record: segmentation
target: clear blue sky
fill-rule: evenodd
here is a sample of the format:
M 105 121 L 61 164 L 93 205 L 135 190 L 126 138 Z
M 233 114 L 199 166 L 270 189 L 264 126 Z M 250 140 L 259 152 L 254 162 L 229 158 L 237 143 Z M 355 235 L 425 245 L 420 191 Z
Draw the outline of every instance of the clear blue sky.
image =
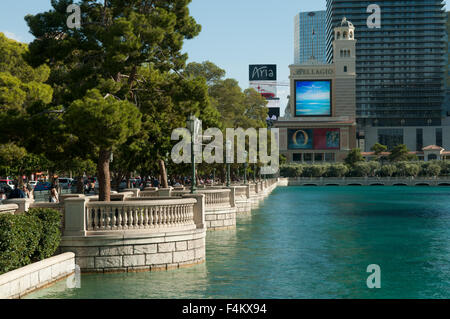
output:
M 248 64 L 278 64 L 278 80 L 282 82 L 288 82 L 289 65 L 293 63 L 293 50 L 294 16 L 301 11 L 325 10 L 325 0 L 193 0 L 190 5 L 191 14 L 202 27 L 202 33 L 196 38 L 186 42 L 184 49 L 190 57 L 189 61 L 201 62 L 206 60 L 210 60 L 227 71 L 227 77 L 237 79 L 243 89 L 248 88 Z M 25 14 L 34 14 L 51 9 L 50 0 L 0 0 L 0 32 L 4 32 L 7 36 L 23 42 L 31 42 L 33 39 L 24 20 Z M 283 114 L 289 87 L 278 87 L 278 95 L 283 99 L 280 105 Z

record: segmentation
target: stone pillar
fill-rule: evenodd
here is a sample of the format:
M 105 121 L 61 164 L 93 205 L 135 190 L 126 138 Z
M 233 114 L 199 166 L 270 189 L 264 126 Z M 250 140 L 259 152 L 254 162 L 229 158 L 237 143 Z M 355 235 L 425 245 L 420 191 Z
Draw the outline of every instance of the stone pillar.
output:
M 186 194 L 182 196 L 184 197 L 182 198 L 193 198 L 197 200 L 197 202 L 194 206 L 194 221 L 197 227 L 197 229 L 201 229 L 206 227 L 205 218 L 205 195 L 203 194 Z
M 86 198 L 67 198 L 64 203 L 65 209 L 65 226 L 63 232 L 63 236 L 86 236 L 87 225 L 86 224 Z
M 250 197 L 250 185 L 246 185 L 246 196 L 248 200 Z
M 158 191 L 158 196 L 161 197 L 170 197 L 172 193 L 173 188 L 171 187 L 167 188 L 160 188 Z
M 23 198 L 20 198 L 16 199 L 11 199 L 5 200 L 4 199 L 3 204 L 14 204 L 18 205 L 18 208 L 15 214 L 20 214 L 24 213 L 28 211 L 31 204 L 34 203 L 34 199 Z
M 235 199 L 236 187 L 231 187 L 227 188 L 230 189 L 230 207 L 236 207 Z
M 123 192 L 129 192 L 133 193 L 133 196 L 132 197 L 138 198 L 140 193 L 140 189 L 138 188 L 131 188 L 129 189 L 124 189 Z
M 64 205 L 65 200 L 67 200 L 69 198 L 83 198 L 86 196 L 82 194 L 62 194 L 60 195 L 59 196 L 59 203 L 62 205 Z

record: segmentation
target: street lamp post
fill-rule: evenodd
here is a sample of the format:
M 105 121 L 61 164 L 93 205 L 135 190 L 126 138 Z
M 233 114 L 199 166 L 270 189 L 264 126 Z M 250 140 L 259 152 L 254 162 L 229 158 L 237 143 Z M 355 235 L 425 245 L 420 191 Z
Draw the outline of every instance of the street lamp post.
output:
M 254 156 L 253 159 L 253 179 L 255 183 L 256 181 L 256 170 L 257 164 L 256 166 L 257 160 L 257 156 Z
M 186 124 L 189 129 L 191 133 L 191 157 L 192 169 L 191 190 L 191 194 L 197 193 L 196 192 L 196 178 L 195 157 L 195 140 L 198 134 L 199 126 L 199 121 L 195 116 L 191 115 L 187 120 Z
M 232 141 L 228 140 L 226 142 L 226 166 L 227 170 L 226 175 L 226 186 L 229 187 L 230 187 L 230 164 L 228 159 L 231 154 L 231 149 L 232 147 L 231 142 Z
M 247 160 L 248 152 L 246 151 L 244 151 L 245 162 L 244 163 L 244 183 L 246 186 L 247 182 L 247 169 L 248 165 Z

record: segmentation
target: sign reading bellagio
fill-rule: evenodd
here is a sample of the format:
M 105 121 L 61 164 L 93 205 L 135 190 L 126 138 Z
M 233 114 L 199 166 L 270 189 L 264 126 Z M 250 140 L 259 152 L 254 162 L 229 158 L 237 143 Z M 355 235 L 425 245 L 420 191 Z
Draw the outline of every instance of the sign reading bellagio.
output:
M 315 80 L 313 81 L 299 80 L 295 82 L 295 116 L 299 117 L 316 116 L 331 116 L 331 80 Z
M 295 150 L 304 150 L 308 149 L 321 150 L 340 150 L 340 129 L 328 128 L 321 128 L 319 129 L 288 129 L 288 149 Z

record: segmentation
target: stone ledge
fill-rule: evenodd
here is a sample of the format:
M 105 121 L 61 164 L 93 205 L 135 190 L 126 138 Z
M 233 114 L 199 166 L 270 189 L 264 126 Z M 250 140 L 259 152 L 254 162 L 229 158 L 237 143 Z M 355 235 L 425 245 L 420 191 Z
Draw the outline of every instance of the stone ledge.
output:
M 75 269 L 75 254 L 69 252 L 37 262 L 4 274 L 0 276 L 0 298 L 19 298 L 33 291 L 50 285 L 74 273 Z

